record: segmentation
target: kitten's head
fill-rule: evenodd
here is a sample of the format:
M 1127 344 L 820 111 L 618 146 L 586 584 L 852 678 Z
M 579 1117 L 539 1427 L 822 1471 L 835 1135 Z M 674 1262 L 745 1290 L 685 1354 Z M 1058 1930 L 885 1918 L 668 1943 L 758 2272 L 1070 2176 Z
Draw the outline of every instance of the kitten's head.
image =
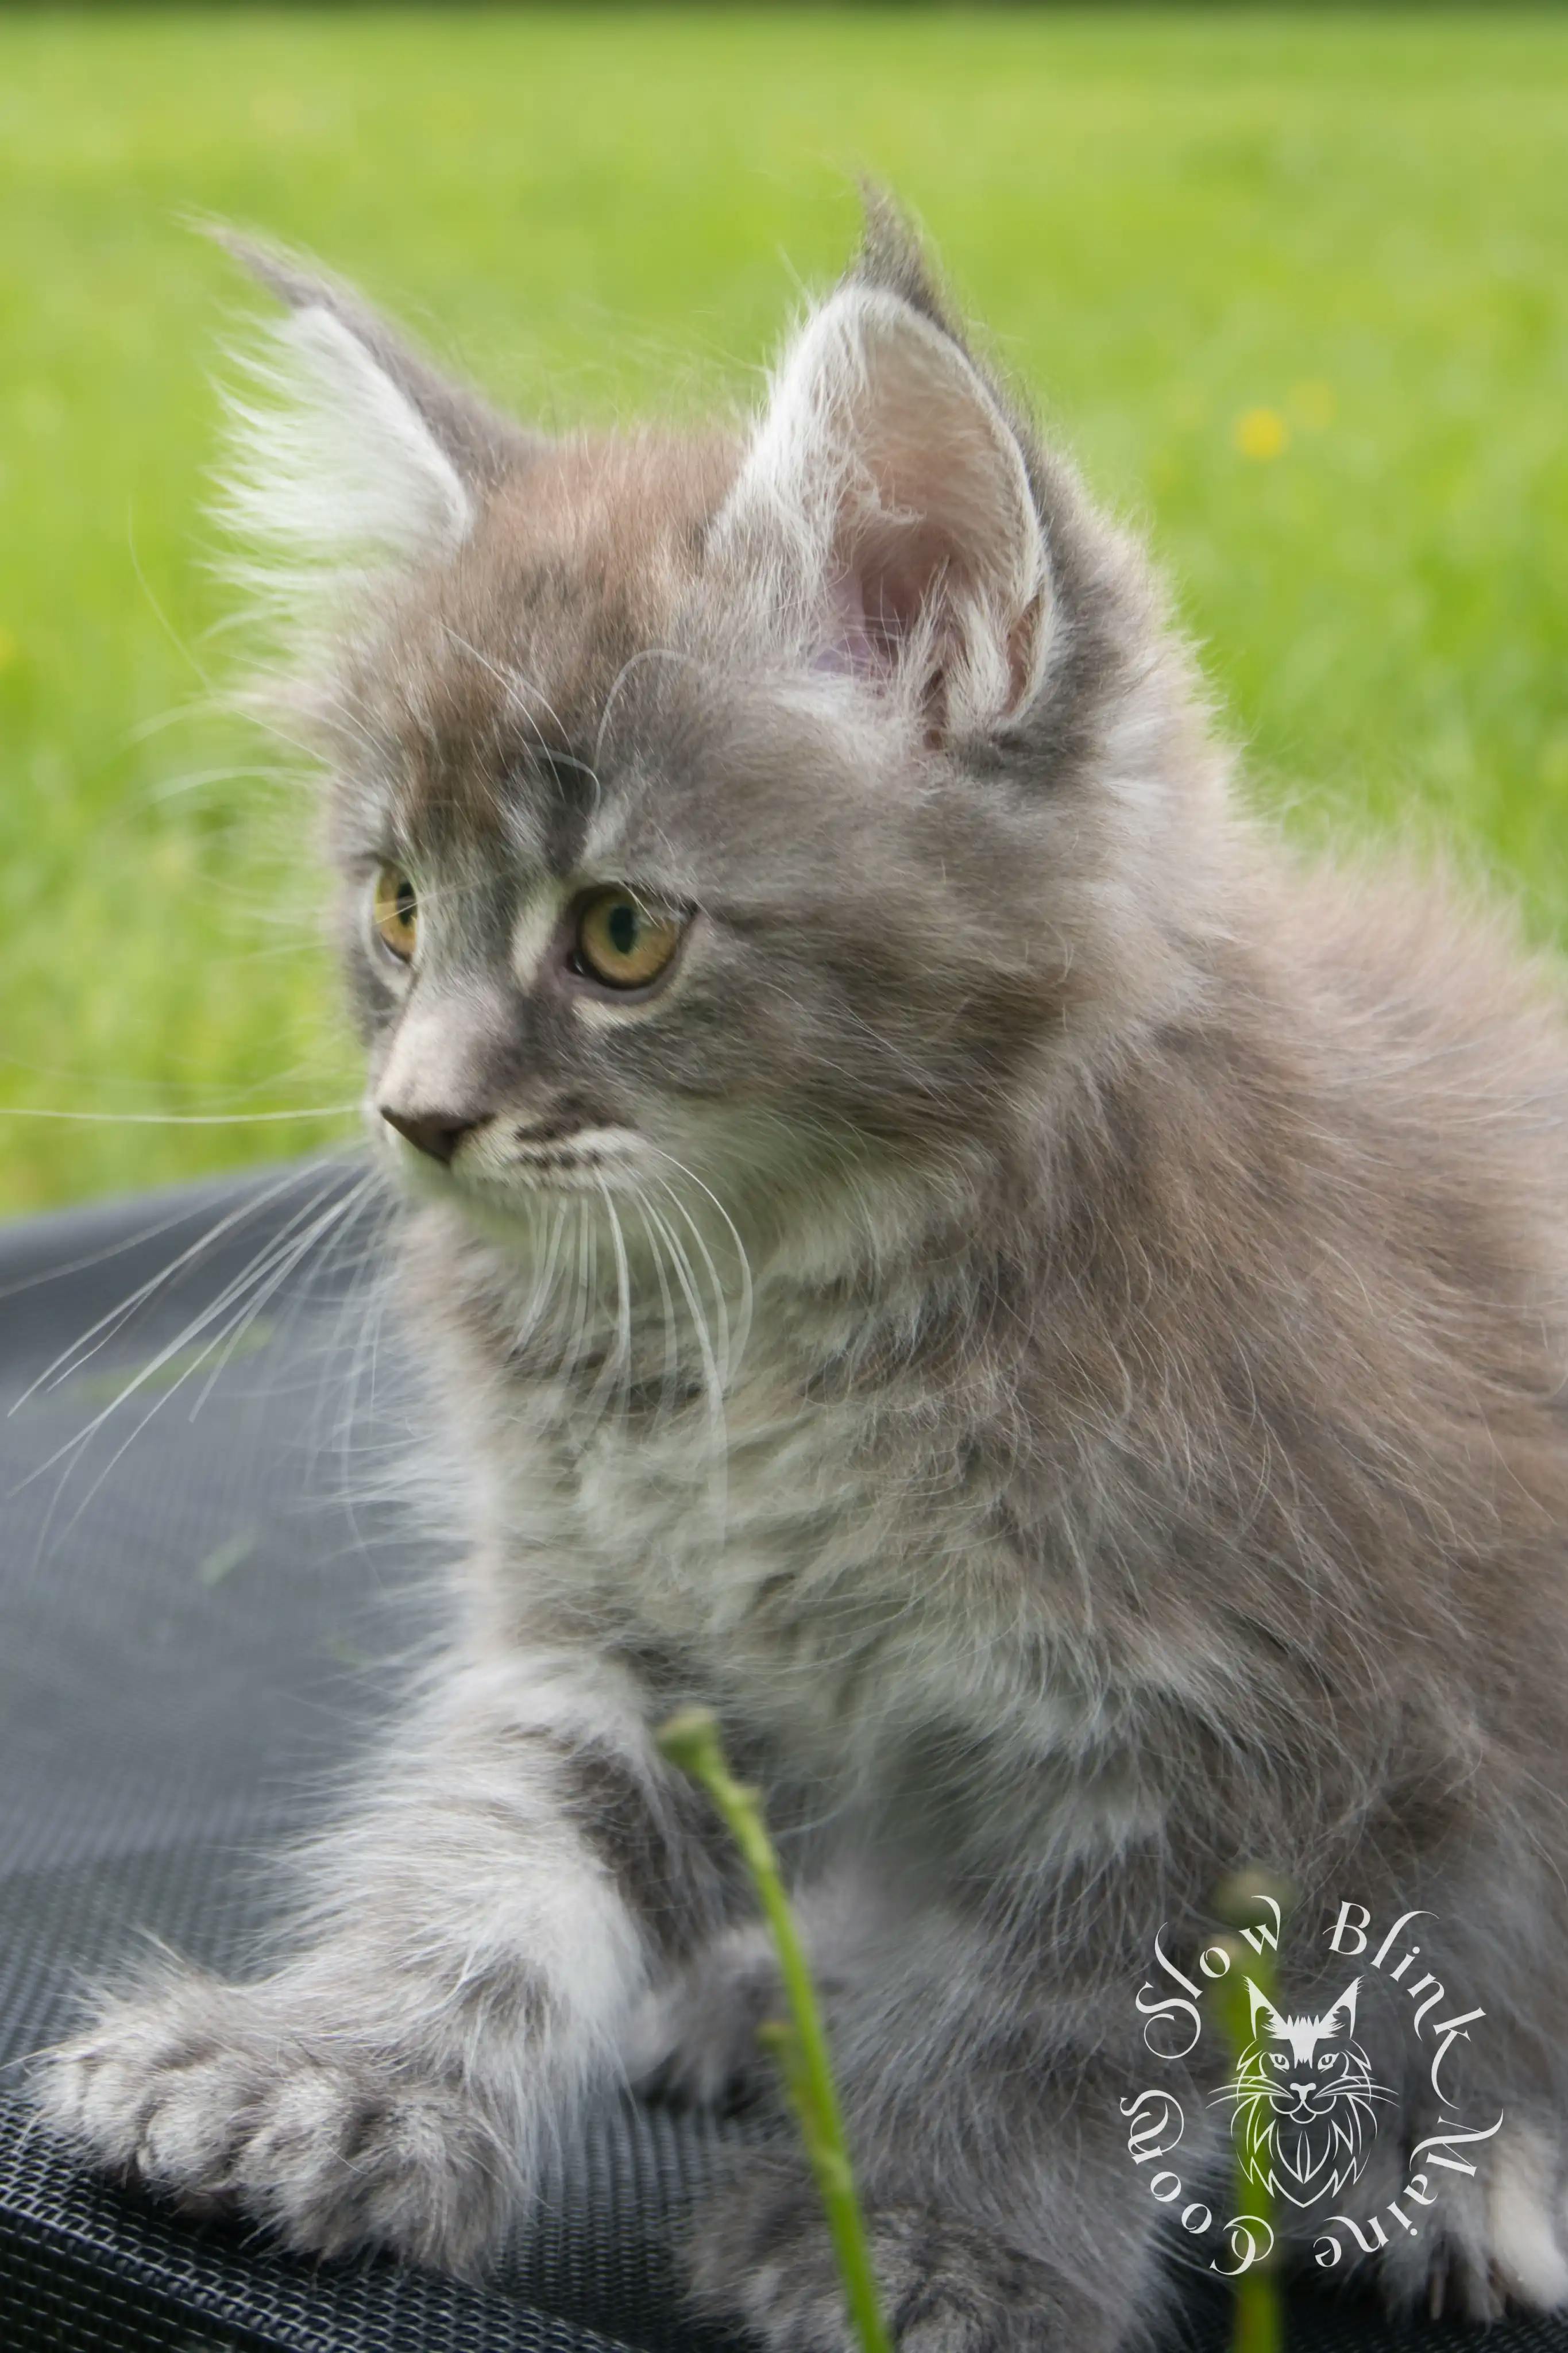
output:
M 947 1185 L 1019 1149 L 1065 1058 L 1180 985 L 1177 903 L 1214 774 L 1136 564 L 1034 441 L 946 316 L 906 235 L 875 212 L 861 260 L 789 344 L 760 418 L 738 434 L 545 438 L 503 421 L 407 353 L 349 296 L 266 255 L 247 257 L 288 305 L 265 398 L 244 408 L 233 518 L 272 560 L 263 582 L 294 618 L 289 703 L 330 761 L 344 951 L 368 1048 L 374 1130 L 413 1180 L 494 1219 L 550 1191 L 628 1189 L 677 1164 L 744 1215 L 822 1199 L 837 1187 Z

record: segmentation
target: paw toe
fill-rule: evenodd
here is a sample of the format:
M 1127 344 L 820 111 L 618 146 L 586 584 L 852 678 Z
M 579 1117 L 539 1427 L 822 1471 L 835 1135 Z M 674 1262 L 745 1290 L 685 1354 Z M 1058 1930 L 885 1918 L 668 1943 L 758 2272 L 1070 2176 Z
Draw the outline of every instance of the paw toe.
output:
M 136 2165 L 172 2087 L 184 2086 L 187 2070 L 202 2056 L 156 2012 L 128 2008 L 106 2011 L 90 2031 L 47 2054 L 34 2073 L 34 2097 L 47 2123 L 106 2163 L 122 2168 Z
M 252 1989 L 214 1987 L 194 1978 L 173 1997 L 106 2009 L 89 2031 L 46 2056 L 35 2072 L 34 2096 L 45 2124 L 97 2163 L 199 2212 L 231 2206 L 275 2230 L 298 2252 L 331 2256 L 373 2241 L 426 2263 L 468 2269 L 501 2226 L 513 2177 L 502 2140 L 483 2111 L 460 2085 L 421 2077 L 383 2052 L 339 2034 L 306 2036 L 267 2017 Z

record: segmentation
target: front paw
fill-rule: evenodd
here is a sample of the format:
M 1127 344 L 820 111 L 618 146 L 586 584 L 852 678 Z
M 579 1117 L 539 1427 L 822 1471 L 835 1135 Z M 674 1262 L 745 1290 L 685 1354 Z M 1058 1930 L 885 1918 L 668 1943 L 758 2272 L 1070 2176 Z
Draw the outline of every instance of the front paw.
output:
M 233 2209 L 269 2226 L 297 2251 L 332 2255 L 369 2242 L 447 2270 L 468 2270 L 502 2228 L 512 2193 L 512 2169 L 497 2129 L 458 2086 L 409 2070 L 353 2031 L 300 2031 L 269 2002 L 266 1988 L 234 1987 L 192 1973 L 173 1978 L 145 1998 L 106 2004 L 90 2030 L 43 2057 L 33 2083 L 43 2120 L 92 2160 L 200 2212 Z
M 1121 2333 L 1120 2321 L 1048 2267 L 988 2232 L 939 2214 L 934 2201 L 872 2203 L 866 2215 L 884 2319 L 899 2353 L 1109 2353 Z M 852 2327 L 817 2193 L 804 2166 L 791 2158 L 752 2151 L 700 2213 L 689 2263 L 693 2300 L 712 2317 L 742 2320 L 763 2344 L 779 2353 L 853 2353 L 860 2341 Z

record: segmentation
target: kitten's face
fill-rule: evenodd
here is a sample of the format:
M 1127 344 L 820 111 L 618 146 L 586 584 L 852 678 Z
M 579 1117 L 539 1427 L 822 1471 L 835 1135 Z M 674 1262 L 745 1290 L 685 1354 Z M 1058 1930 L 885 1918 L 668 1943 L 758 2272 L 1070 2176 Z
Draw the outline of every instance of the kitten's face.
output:
M 447 388 L 338 295 L 262 264 L 295 310 L 283 339 L 308 376 L 305 416 L 250 424 L 250 467 L 235 493 L 242 522 L 350 575 L 310 668 L 311 720 L 331 759 L 344 948 L 369 1049 L 373 1128 L 413 1184 L 493 1217 L 555 1194 L 631 1190 L 676 1165 L 742 1214 L 765 1199 L 777 1222 L 826 1190 L 936 1180 L 1003 1143 L 1109 970 L 1101 915 L 1118 893 L 1103 776 L 1086 786 L 1126 664 L 1104 628 L 1117 584 L 1091 581 L 1099 603 L 1066 620 L 1056 566 L 1074 564 L 1070 501 L 1046 531 L 1039 466 L 904 256 L 834 295 L 800 333 L 751 440 L 533 440 Z M 1142 951 L 1126 925 L 1120 963 L 1131 970 Z
M 338 799 L 346 943 L 370 1043 L 372 1092 L 386 1144 L 417 1183 L 496 1205 L 545 1192 L 629 1186 L 670 1156 L 726 1192 L 795 1174 L 938 1158 L 986 1128 L 999 1092 L 1013 1090 L 1070 959 L 1053 924 L 1029 818 L 885 713 L 864 713 L 860 684 L 828 673 L 780 680 L 735 642 L 701 563 L 679 556 L 720 503 L 716 464 L 694 482 L 681 452 L 646 452 L 647 499 L 669 501 L 664 609 L 632 619 L 596 581 L 625 567 L 614 524 L 554 573 L 527 524 L 479 534 L 397 615 L 357 685 Z

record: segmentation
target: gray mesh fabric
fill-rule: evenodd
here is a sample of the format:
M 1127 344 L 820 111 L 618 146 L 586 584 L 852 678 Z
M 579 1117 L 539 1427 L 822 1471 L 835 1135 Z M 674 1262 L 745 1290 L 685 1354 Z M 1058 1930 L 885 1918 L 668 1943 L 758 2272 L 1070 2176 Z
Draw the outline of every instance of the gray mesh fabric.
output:
M 376 1336 L 374 1219 L 350 1201 L 352 1167 L 324 1164 L 38 1220 L 0 1232 L 0 2063 L 15 2063 L 66 2027 L 80 1978 L 121 1963 L 149 1931 L 217 1966 L 238 1959 L 268 1907 L 267 1848 L 310 1814 L 381 1706 L 420 1617 L 405 1584 L 413 1552 L 390 1510 L 365 1505 L 379 1451 L 399 1445 L 398 1404 Z M 716 2141 L 713 2128 L 649 2106 L 609 2105 L 567 2154 L 484 2292 L 375 2259 L 315 2267 L 233 2226 L 192 2223 L 76 2170 L 30 2130 L 13 2071 L 0 2073 L 0 2353 L 100 2353 L 100 2348 L 286 2348 L 298 2353 L 584 2353 L 618 2345 L 645 2353 L 720 2353 L 723 2342 L 680 2310 L 670 2248 Z M 1302 2298 L 1293 2313 L 1291 2345 L 1323 2349 L 1474 2342 L 1454 2328 L 1398 2333 L 1373 2316 Z M 1171 2337 L 1197 2353 L 1226 2341 L 1224 2303 L 1200 2295 Z M 1488 2337 L 1493 2353 L 1568 2353 L 1568 2327 L 1532 2322 Z

